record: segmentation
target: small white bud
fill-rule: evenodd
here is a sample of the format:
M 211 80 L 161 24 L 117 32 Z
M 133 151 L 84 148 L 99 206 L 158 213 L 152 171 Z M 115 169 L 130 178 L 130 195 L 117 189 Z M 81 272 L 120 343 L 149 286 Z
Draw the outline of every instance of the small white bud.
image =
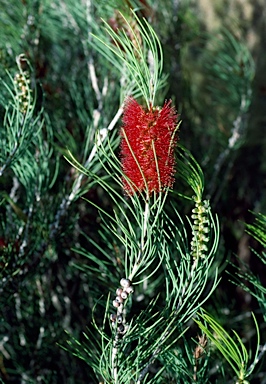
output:
M 127 287 L 125 290 L 128 294 L 132 294 L 134 291 L 133 287 L 131 286 Z
M 120 296 L 123 291 L 123 289 L 122 288 L 118 288 L 116 291 L 116 295 L 119 296 Z
M 123 277 L 120 281 L 121 286 L 125 288 L 129 287 L 131 285 L 131 281 L 128 279 L 124 278 Z
M 113 302 L 113 306 L 117 308 L 119 307 L 119 303 L 115 300 Z
M 120 304 L 123 303 L 123 300 L 121 296 L 117 296 L 115 300 L 116 302 Z
M 117 330 L 119 333 L 123 333 L 124 329 L 124 327 L 121 323 L 117 328 Z
M 125 298 L 126 300 L 128 296 L 127 292 L 123 291 L 121 294 L 121 298 L 125 300 Z
M 110 316 L 110 320 L 113 322 L 115 322 L 117 317 L 115 314 L 111 314 Z

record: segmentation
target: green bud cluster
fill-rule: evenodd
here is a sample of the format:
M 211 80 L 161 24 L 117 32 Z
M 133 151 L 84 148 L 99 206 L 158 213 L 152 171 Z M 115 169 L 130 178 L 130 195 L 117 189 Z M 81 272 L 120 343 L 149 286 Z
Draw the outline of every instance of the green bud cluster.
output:
M 17 73 L 14 78 L 14 83 L 16 87 L 16 96 L 15 96 L 19 104 L 19 108 L 21 112 L 21 113 L 25 114 L 26 112 L 30 107 L 31 97 L 31 91 L 29 86 L 30 82 L 30 80 L 27 72 L 23 73 Z
M 207 244 L 209 240 L 209 234 L 210 224 L 208 212 L 209 212 L 209 201 L 206 200 L 202 201 L 195 201 L 195 208 L 192 209 L 192 216 L 191 216 L 193 223 L 192 225 L 193 235 L 191 243 L 191 253 L 194 259 L 196 259 L 200 257 L 204 257 L 208 249 Z

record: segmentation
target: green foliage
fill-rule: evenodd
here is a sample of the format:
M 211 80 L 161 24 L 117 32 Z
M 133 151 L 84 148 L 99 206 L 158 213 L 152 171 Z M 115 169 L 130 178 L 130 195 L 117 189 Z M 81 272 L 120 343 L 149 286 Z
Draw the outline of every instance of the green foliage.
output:
M 247 232 L 259 242 L 261 243 L 263 247 L 266 247 L 266 216 L 262 214 L 258 213 L 260 214 L 254 214 L 255 218 L 255 220 L 254 224 L 246 224 L 246 228 Z M 265 253 L 263 253 L 262 261 L 265 263 Z
M 266 321 L 266 290 L 264 285 L 261 280 L 261 278 L 250 271 L 249 272 L 243 263 L 242 269 L 238 269 L 236 274 L 233 278 L 233 282 L 238 284 L 247 292 L 254 297 L 255 297 L 259 304 L 264 321 Z M 253 224 L 246 224 L 246 231 L 257 241 L 262 245 L 264 249 L 266 244 L 266 216 L 262 214 L 257 214 L 253 213 L 255 220 Z M 266 254 L 264 250 L 258 253 L 258 252 L 253 249 L 252 251 L 254 255 L 258 257 L 264 268 L 266 262 Z M 248 284 L 243 282 L 248 282 Z
M 32 92 L 29 86 L 29 80 L 26 73 L 19 68 L 19 72 L 14 81 L 9 74 L 11 85 L 6 82 L 3 82 L 3 86 L 7 89 L 9 97 L 2 101 L 5 112 L 4 114 L 3 125 L 0 130 L 1 134 L 0 138 L 1 144 L 0 173 L 2 176 L 6 168 L 11 167 L 20 160 L 25 156 L 27 156 L 28 150 L 31 143 L 37 135 L 42 126 L 42 122 L 39 114 L 34 118 L 34 105 L 31 101 L 31 94 Z M 30 172 L 30 166 L 27 171 Z
M 127 18 L 122 14 L 118 14 L 121 19 L 122 28 L 116 31 L 105 21 L 104 23 L 106 32 L 107 32 L 111 41 L 107 39 L 103 40 L 98 36 L 94 36 L 94 40 L 92 44 L 102 55 L 116 67 L 118 71 L 124 75 L 123 81 L 125 89 L 123 93 L 123 100 L 128 94 L 137 97 L 143 96 L 148 108 L 154 104 L 157 93 L 165 84 L 165 76 L 162 75 L 163 63 L 163 56 L 161 44 L 159 39 L 152 27 L 145 19 L 140 20 L 136 14 L 132 13 L 131 17 Z
M 228 196 L 235 195 L 235 209 L 240 209 L 239 196 L 240 187 L 229 173 L 242 148 L 244 135 L 249 129 L 247 118 L 252 99 L 251 84 L 255 69 L 250 53 L 242 39 L 226 27 L 214 35 L 206 34 L 197 16 L 197 5 L 187 0 L 162 2 L 113 0 L 109 1 L 37 0 L 11 2 L 0 0 L 0 89 L 0 314 L 0 383 L 126 383 L 212 383 L 229 382 L 232 378 L 231 365 L 240 381 L 256 379 L 266 370 L 257 363 L 263 358 L 266 346 L 260 346 L 259 333 L 263 341 L 266 315 L 263 279 L 255 273 L 238 270 L 233 278 L 257 300 L 252 305 L 264 321 L 253 324 L 241 322 L 241 328 L 231 336 L 225 330 L 224 322 L 232 323 L 236 317 L 245 318 L 247 311 L 237 293 L 232 294 L 221 276 L 221 262 L 228 267 L 223 250 L 229 247 L 224 224 L 227 220 L 224 205 L 219 204 L 220 195 L 227 202 Z M 162 105 L 165 98 L 174 100 L 183 120 L 179 127 L 180 143 L 176 151 L 177 174 L 174 189 L 147 197 L 146 193 L 130 196 L 124 195 L 119 150 L 119 132 L 124 101 L 127 96 L 133 96 L 148 107 Z M 247 231 L 265 247 L 265 215 L 258 214 L 255 223 L 246 225 Z M 120 306 L 116 305 L 117 288 L 128 294 Z M 218 323 L 201 308 L 214 308 L 220 318 Z M 253 363 L 247 353 L 247 343 L 254 344 Z M 129 290 L 122 289 L 121 278 L 130 280 Z M 265 251 L 255 250 L 257 254 L 265 265 Z M 195 317 L 203 332 L 199 336 L 194 321 Z M 225 359 L 216 358 L 219 347 Z M 254 328 L 258 336 L 253 343 Z M 230 201 L 225 208 L 231 211 Z
M 186 143 L 192 151 L 198 154 L 198 158 L 204 165 L 203 170 L 209 181 L 205 192 L 214 200 L 214 204 L 223 197 L 223 191 L 237 152 L 245 143 L 247 135 L 247 113 L 250 107 L 252 99 L 252 84 L 255 74 L 255 66 L 254 61 L 246 45 L 228 29 L 217 30 L 212 36 L 196 35 L 181 51 L 181 60 L 183 71 L 183 82 L 188 95 L 184 102 L 184 110 L 193 123 L 197 139 L 193 148 L 190 142 Z M 209 111 L 203 114 L 202 111 Z
M 200 320 L 194 320 L 205 334 L 208 338 L 215 346 L 220 352 L 231 366 L 235 373 L 237 377 L 237 383 L 248 383 L 246 380 L 252 372 L 255 366 L 251 364 L 251 368 L 248 368 L 249 356 L 248 352 L 239 335 L 234 331 L 233 331 L 236 341 L 230 336 L 220 324 L 209 315 L 203 311 L 203 314 L 199 313 Z M 254 319 L 257 336 L 257 349 L 255 354 L 254 361 L 256 361 L 259 352 L 260 336 L 259 331 L 258 324 L 254 315 L 252 314 Z

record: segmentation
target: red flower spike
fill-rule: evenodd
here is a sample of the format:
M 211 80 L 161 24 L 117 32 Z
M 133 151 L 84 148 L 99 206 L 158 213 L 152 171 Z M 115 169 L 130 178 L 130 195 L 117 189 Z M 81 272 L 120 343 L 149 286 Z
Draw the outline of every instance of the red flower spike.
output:
M 141 192 L 146 190 L 149 196 L 153 192 L 157 193 L 173 186 L 174 180 L 175 166 L 174 151 L 178 137 L 175 135 L 177 122 L 177 114 L 175 108 L 171 106 L 171 101 L 166 102 L 162 108 L 157 107 L 146 110 L 140 105 L 133 98 L 129 98 L 125 104 L 123 119 L 123 125 L 121 131 L 121 156 L 122 168 L 125 175 L 123 179 L 124 189 L 128 195 L 132 195 L 136 192 Z

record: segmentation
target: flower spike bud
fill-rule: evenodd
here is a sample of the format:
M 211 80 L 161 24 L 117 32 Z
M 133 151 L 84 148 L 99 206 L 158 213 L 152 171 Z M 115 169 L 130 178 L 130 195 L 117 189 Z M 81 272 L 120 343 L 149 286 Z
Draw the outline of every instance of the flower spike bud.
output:
M 203 201 L 198 201 L 195 203 L 196 207 L 192 209 L 193 215 L 192 213 L 193 225 L 192 223 L 193 237 L 191 243 L 191 247 L 192 255 L 194 259 L 201 257 L 205 257 L 208 250 L 206 243 L 210 241 L 208 234 L 210 230 L 210 222 L 208 214 L 209 212 L 209 202 L 206 200 Z
M 127 300 L 128 295 L 126 291 L 123 291 L 121 294 L 121 298 L 125 300 L 126 298 Z
M 131 281 L 129 279 L 123 278 L 120 280 L 120 283 L 123 288 L 127 288 L 127 287 L 131 286 Z
M 123 289 L 122 288 L 118 288 L 116 291 L 116 295 L 119 296 L 120 296 L 123 291 Z
M 121 296 L 117 296 L 115 300 L 116 302 L 120 304 L 123 303 L 123 300 Z
M 124 329 L 124 325 L 120 324 L 117 328 L 118 333 L 123 333 L 125 328 Z
M 111 314 L 110 316 L 110 320 L 113 322 L 115 322 L 117 317 L 116 314 Z
M 130 287 L 125 288 L 126 293 L 131 294 L 135 291 L 134 290 L 132 286 L 128 286 Z
M 117 308 L 118 308 L 120 304 L 115 300 L 113 302 L 113 306 Z
M 153 192 L 158 193 L 163 191 L 168 188 L 172 188 L 174 182 L 175 164 L 174 152 L 177 140 L 176 130 L 177 128 L 177 114 L 175 109 L 171 105 L 171 101 L 166 102 L 162 108 L 157 107 L 145 109 L 132 98 L 128 98 L 125 104 L 123 119 L 123 125 L 121 131 L 121 156 L 122 168 L 125 175 L 123 182 L 125 192 L 129 195 L 139 192 L 146 191 L 149 195 Z

